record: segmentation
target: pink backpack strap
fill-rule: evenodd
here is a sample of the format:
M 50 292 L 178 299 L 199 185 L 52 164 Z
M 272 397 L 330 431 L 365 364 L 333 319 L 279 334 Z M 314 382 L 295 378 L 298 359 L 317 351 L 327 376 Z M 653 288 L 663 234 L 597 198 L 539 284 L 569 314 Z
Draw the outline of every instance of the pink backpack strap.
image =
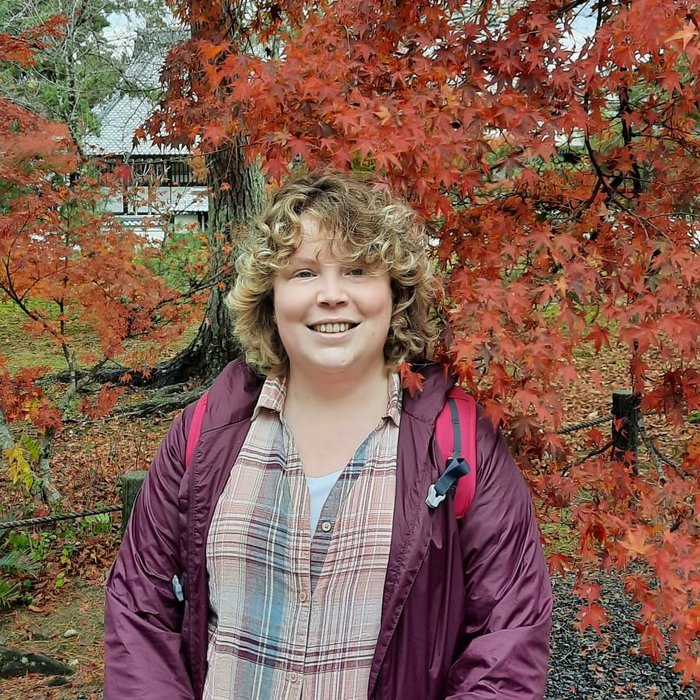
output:
M 472 396 L 456 386 L 451 390 L 449 397 L 454 399 L 458 413 L 462 436 L 462 453 L 470 467 L 469 473 L 458 481 L 454 502 L 455 513 L 458 519 L 464 517 L 473 500 L 476 489 L 477 465 L 476 430 L 476 402 Z
M 447 400 L 436 421 L 435 436 L 439 448 L 446 461 L 445 469 L 439 479 L 431 485 L 426 503 L 433 509 L 443 500 L 448 492 L 456 486 L 454 501 L 454 508 L 457 519 L 463 518 L 472 502 L 476 489 L 476 404 L 472 396 L 455 386 L 448 394 Z
M 196 446 L 199 440 L 201 434 L 203 419 L 206 409 L 208 398 L 208 390 L 196 402 L 191 423 L 188 430 L 186 443 L 185 462 L 185 467 L 186 471 L 190 467 Z

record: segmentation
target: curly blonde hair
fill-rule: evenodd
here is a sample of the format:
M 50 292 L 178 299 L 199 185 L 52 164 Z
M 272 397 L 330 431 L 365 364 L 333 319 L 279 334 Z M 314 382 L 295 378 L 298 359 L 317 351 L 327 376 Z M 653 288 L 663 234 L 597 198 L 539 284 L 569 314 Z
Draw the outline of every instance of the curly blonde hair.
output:
M 263 374 L 281 375 L 288 371 L 288 357 L 278 333 L 273 312 L 273 283 L 276 272 L 285 267 L 301 241 L 301 216 L 310 214 L 332 237 L 331 247 L 344 261 L 360 264 L 374 274 L 389 273 L 393 300 L 392 318 L 384 352 L 387 367 L 395 368 L 405 361 L 412 362 L 426 360 L 437 336 L 436 325 L 431 313 L 436 291 L 435 281 L 431 272 L 426 231 L 413 209 L 361 176 L 328 169 L 322 169 L 289 180 L 277 190 L 268 206 L 250 228 L 237 257 L 235 283 L 227 298 L 227 303 L 233 314 L 235 335 L 243 350 L 248 364 Z

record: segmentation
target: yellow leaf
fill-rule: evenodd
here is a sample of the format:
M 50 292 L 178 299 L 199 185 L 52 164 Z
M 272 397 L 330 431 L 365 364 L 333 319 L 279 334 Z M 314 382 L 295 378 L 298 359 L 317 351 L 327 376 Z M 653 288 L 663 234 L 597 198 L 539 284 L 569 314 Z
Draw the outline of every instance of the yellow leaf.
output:
M 25 457 L 23 448 L 19 444 L 9 449 L 5 450 L 4 454 L 8 462 L 8 475 L 14 486 L 19 482 L 23 484 L 28 491 L 31 489 L 34 480 L 34 476 L 30 466 Z
M 391 118 L 391 113 L 385 105 L 382 105 L 379 110 L 373 113 L 379 118 L 382 125 L 386 124 Z

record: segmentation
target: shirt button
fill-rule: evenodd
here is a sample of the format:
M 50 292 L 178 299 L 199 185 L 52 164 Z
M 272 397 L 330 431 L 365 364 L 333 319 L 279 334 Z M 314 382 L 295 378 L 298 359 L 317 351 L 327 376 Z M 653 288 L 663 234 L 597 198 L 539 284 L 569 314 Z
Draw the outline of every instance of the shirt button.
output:
M 303 603 L 306 602 L 308 595 L 307 597 L 307 593 L 305 590 L 301 590 L 299 593 L 298 597 L 299 601 Z
M 290 682 L 294 684 L 298 682 L 299 678 L 299 674 L 295 672 L 291 672 L 289 678 Z
M 332 528 L 332 524 L 328 521 L 324 521 L 321 525 L 321 528 L 323 532 L 330 532 Z

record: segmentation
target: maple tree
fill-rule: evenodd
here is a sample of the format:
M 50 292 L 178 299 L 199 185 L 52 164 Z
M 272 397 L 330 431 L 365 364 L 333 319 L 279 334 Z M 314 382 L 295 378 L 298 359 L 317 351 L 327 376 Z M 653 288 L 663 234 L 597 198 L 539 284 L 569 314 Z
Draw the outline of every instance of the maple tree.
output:
M 261 209 L 265 196 L 264 180 L 259 165 L 246 159 L 246 136 L 240 134 L 199 158 L 204 167 L 209 188 L 209 221 L 206 232 L 209 268 L 205 278 L 221 280 L 210 291 L 203 319 L 197 333 L 188 346 L 175 356 L 153 368 L 152 376 L 162 383 L 176 383 L 186 381 L 195 376 L 207 383 L 212 381 L 231 359 L 237 356 L 238 352 L 225 299 L 230 287 L 228 282 L 233 276 L 233 254 L 237 234 Z M 177 136 L 169 129 L 164 136 L 163 123 L 164 116 L 159 109 L 149 119 L 148 129 L 150 138 L 157 143 L 185 145 L 198 152 L 193 139 L 184 135 Z M 164 73 L 167 80 L 180 83 L 177 75 L 170 76 L 167 64 Z M 196 35 L 200 28 L 194 25 L 192 31 Z M 143 131 L 139 137 L 144 137 L 147 132 Z
M 105 415 L 114 404 L 120 390 L 104 385 L 96 395 L 89 394 L 99 369 L 116 358 L 126 356 L 142 366 L 153 361 L 154 353 L 146 343 L 129 349 L 128 342 L 138 338 L 158 348 L 179 334 L 189 318 L 181 306 L 182 292 L 165 283 L 147 264 L 153 251 L 146 241 L 126 230 L 104 211 L 104 200 L 110 191 L 111 181 L 93 163 L 83 162 L 66 125 L 52 122 L 9 101 L 0 98 L 0 301 L 10 303 L 24 315 L 27 334 L 52 339 L 64 359 L 69 378 L 63 389 L 46 391 L 36 383 L 41 370 L 10 372 L 5 358 L 0 358 L 0 445 L 9 461 L 12 480 L 40 486 L 47 498 L 57 497 L 51 486 L 50 459 L 52 442 L 66 412 L 78 410 L 89 415 Z M 62 32 L 62 19 L 55 19 L 18 37 L 0 36 L 0 61 L 25 65 L 33 63 L 35 52 Z M 77 328 L 88 327 L 95 336 L 95 351 L 80 353 L 74 342 Z M 10 424 L 34 426 L 21 440 L 14 439 Z
M 640 603 L 641 649 L 656 658 L 668 650 L 663 631 L 667 630 L 685 682 L 700 678 L 697 610 L 700 603 L 698 503 L 700 456 L 696 441 L 688 441 L 677 460 L 633 467 L 625 455 L 611 462 L 608 454 L 576 463 L 555 431 L 563 422 L 556 389 L 575 379 L 574 353 L 581 347 L 620 344 L 628 348 L 629 382 L 645 411 L 656 411 L 677 428 L 700 407 L 700 262 L 698 254 L 700 16 L 694 0 L 531 0 L 507 4 L 489 0 L 467 3 L 448 0 L 303 2 L 284 0 L 255 2 L 172 0 L 175 13 L 193 29 L 193 37 L 171 53 L 164 74 L 165 97 L 150 129 L 166 141 L 189 146 L 204 155 L 242 153 L 276 182 L 294 165 L 371 169 L 426 217 L 436 242 L 436 258 L 445 277 L 445 355 L 464 384 L 477 394 L 489 417 L 507 428 L 531 486 L 550 541 L 563 523 L 578 532 L 578 554 L 555 553 L 550 561 L 553 569 L 579 568 L 579 591 L 585 603 L 579 624 L 599 628 L 606 620 L 597 589 L 585 572 L 600 567 L 620 572 L 631 595 Z M 595 30 L 579 41 L 572 40 L 573 19 L 591 9 Z M 223 170 L 214 181 L 222 191 L 233 182 Z M 593 446 L 601 446 L 601 432 L 592 429 L 588 437 Z M 651 373 L 650 357 L 665 370 Z

